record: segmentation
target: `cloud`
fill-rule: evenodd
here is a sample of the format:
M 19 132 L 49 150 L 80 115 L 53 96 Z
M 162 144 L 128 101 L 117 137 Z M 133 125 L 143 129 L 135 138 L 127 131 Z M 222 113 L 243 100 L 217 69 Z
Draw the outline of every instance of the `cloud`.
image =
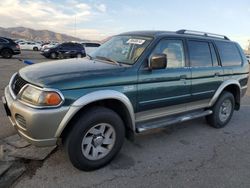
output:
M 104 12 L 102 13 L 106 12 L 107 8 L 105 4 L 100 4 L 95 6 L 97 10 L 98 9 L 100 12 Z
M 86 3 L 82 3 L 77 0 L 66 0 L 61 3 L 53 1 L 47 0 L 38 0 L 34 1 L 30 0 L 1 0 L 0 11 L 0 27 L 11 27 L 20 26 L 29 27 L 35 29 L 46 29 L 54 31 L 71 35 L 74 35 L 75 31 L 75 19 L 78 27 L 83 27 L 85 23 L 92 20 L 95 14 L 96 9 L 100 12 L 106 12 L 106 7 L 103 3 L 93 7 Z M 98 30 L 88 28 L 86 29 L 77 29 L 77 37 L 87 38 L 86 36 L 92 37 L 90 39 L 98 39 L 103 35 L 99 33 Z

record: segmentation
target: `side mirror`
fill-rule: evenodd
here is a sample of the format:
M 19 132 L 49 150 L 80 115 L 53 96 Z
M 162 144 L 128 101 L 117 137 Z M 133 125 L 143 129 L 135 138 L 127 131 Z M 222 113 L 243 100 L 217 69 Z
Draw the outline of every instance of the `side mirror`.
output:
M 149 69 L 149 70 L 158 69 L 165 69 L 167 64 L 167 58 L 166 54 L 155 54 L 150 57 L 148 65 Z

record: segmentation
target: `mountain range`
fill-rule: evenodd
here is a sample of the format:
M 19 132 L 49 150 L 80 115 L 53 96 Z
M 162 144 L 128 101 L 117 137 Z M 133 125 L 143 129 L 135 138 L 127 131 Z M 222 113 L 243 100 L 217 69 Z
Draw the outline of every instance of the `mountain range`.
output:
M 14 27 L 6 28 L 0 27 L 0 36 L 9 38 L 20 39 L 32 40 L 41 41 L 56 41 L 60 42 L 69 41 L 87 41 L 82 39 L 68 35 L 54 32 L 53 31 L 45 30 L 37 30 L 29 28 L 23 27 Z

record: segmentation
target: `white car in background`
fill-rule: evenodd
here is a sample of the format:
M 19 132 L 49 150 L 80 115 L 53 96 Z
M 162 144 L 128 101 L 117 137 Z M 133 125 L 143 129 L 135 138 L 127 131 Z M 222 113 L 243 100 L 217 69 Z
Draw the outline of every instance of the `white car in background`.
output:
M 83 42 L 85 43 L 80 43 L 83 45 L 85 49 L 86 54 L 88 54 L 92 52 L 98 48 L 101 44 L 100 43 L 90 42 Z
M 49 49 L 53 47 L 54 47 L 60 43 L 50 43 L 45 45 L 44 44 L 41 48 L 41 51 L 44 51 L 45 49 Z
M 250 55 L 246 55 L 246 57 L 248 61 L 249 65 L 250 63 Z
M 34 42 L 28 41 L 26 42 L 19 42 L 20 49 L 23 50 L 32 50 L 37 51 L 41 50 L 41 44 Z

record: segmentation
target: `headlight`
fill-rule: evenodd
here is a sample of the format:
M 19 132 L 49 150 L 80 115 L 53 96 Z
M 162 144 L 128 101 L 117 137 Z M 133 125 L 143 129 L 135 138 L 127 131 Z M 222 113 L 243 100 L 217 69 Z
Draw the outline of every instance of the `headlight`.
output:
M 39 88 L 29 85 L 27 85 L 20 94 L 20 95 L 19 99 L 24 102 L 28 103 L 35 106 L 42 107 L 50 107 L 57 106 L 61 104 L 63 100 L 60 94 L 56 91 L 50 90 L 52 91 L 43 90 Z

